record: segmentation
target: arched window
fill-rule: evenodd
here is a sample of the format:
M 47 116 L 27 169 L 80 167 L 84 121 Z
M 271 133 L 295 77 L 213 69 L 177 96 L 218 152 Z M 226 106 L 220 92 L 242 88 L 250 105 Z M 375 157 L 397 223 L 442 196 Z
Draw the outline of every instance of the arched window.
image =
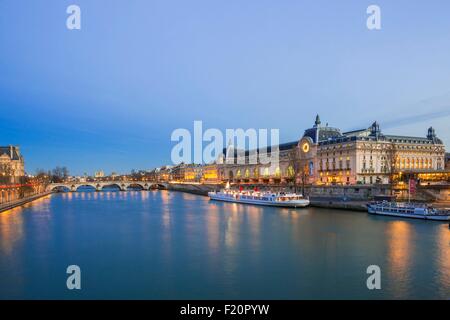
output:
M 287 173 L 288 177 L 293 178 L 295 176 L 295 172 L 293 167 L 290 165 L 287 170 Z
M 275 170 L 275 175 L 276 177 L 280 177 L 281 175 L 281 171 L 279 167 L 278 166 Z

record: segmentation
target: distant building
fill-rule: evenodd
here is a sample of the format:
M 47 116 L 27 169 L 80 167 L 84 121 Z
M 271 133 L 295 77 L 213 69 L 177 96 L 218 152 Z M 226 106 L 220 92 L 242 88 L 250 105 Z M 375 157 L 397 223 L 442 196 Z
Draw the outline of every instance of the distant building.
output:
M 24 166 L 24 161 L 23 157 L 20 153 L 20 150 L 18 146 L 12 146 L 8 146 L 0 147 L 0 175 L 4 177 L 10 177 L 10 181 L 14 182 L 25 175 Z
M 171 178 L 172 170 L 173 166 L 168 165 L 166 166 L 165 166 L 158 168 L 155 169 L 155 180 L 158 181 L 167 182 L 172 179 Z
M 424 184 L 450 182 L 450 160 L 449 153 L 445 154 L 445 147 L 442 140 L 438 138 L 434 129 L 430 126 L 425 137 L 403 136 L 384 134 L 376 121 L 369 127 L 358 130 L 343 132 L 337 128 L 322 124 L 319 116 L 317 115 L 313 126 L 305 130 L 302 136 L 299 140 L 255 150 L 241 150 L 234 147 L 231 142 L 222 152 L 215 163 L 202 165 L 182 164 L 157 168 L 150 172 L 151 181 L 177 181 L 211 183 L 226 182 L 241 184 L 280 184 L 337 185 L 364 185 L 397 183 L 402 184 L 412 177 Z M 278 159 L 278 162 L 262 161 L 262 155 L 267 159 Z
M 179 182 L 184 180 L 185 173 L 185 169 L 187 165 L 183 163 L 181 163 L 172 167 L 168 170 L 169 180 L 173 181 L 177 181 Z
M 187 182 L 200 182 L 200 181 L 202 178 L 202 174 L 203 170 L 201 169 L 204 167 L 198 164 L 191 164 L 187 166 L 186 166 L 184 170 L 184 181 Z
M 101 170 L 96 172 L 95 171 L 94 176 L 96 178 L 103 178 L 105 175 L 103 170 Z
M 220 173 L 220 168 L 221 167 L 216 164 L 209 164 L 202 167 L 202 173 L 201 171 L 202 176 L 201 181 L 207 183 L 214 183 L 221 182 Z

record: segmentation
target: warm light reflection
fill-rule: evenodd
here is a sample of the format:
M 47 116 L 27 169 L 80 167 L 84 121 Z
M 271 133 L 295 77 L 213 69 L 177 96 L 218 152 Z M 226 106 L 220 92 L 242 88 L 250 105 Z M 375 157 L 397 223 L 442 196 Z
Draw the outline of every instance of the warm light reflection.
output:
M 253 249 L 256 250 L 260 249 L 261 243 L 261 221 L 263 212 L 263 208 L 258 206 L 247 206 L 246 209 L 246 216 L 248 220 L 247 223 L 248 223 L 250 227 L 252 246 L 253 244 Z
M 208 246 L 212 254 L 213 253 L 218 253 L 220 246 L 220 220 L 219 213 L 220 215 L 219 209 L 217 204 L 211 203 L 209 206 L 208 214 L 205 216 L 206 220 L 206 229 L 208 242 Z
M 450 286 L 450 232 L 449 227 L 444 223 L 439 230 L 436 239 L 438 250 L 437 249 L 438 255 L 437 259 L 438 263 L 437 268 L 439 275 L 439 281 L 441 285 L 442 296 L 447 296 L 447 298 L 450 298 L 450 293 L 447 291 Z
M 10 210 L 0 213 L 0 246 L 2 254 L 10 255 L 12 253 L 15 243 L 19 241 L 23 236 L 23 217 L 21 213 L 20 215 L 21 208 L 15 208 Z
M 242 209 L 242 205 L 240 205 L 235 203 L 227 204 L 227 211 L 229 210 L 230 213 L 226 219 L 227 225 L 225 232 L 225 243 L 226 247 L 231 248 L 236 246 L 237 242 L 237 237 L 239 226 L 242 219 L 242 215 L 239 209 Z
M 14 247 L 16 243 L 22 239 L 25 235 L 23 229 L 23 209 L 32 207 L 34 211 L 42 213 L 49 213 L 49 206 L 51 195 L 47 195 L 47 196 L 37 199 L 32 202 L 27 203 L 23 205 L 6 211 L 0 212 L 0 251 L 5 254 L 9 254 L 13 253 Z
M 391 262 L 394 269 L 403 270 L 406 268 L 411 257 L 412 252 L 411 251 L 411 226 L 408 222 L 402 221 L 397 221 L 389 223 L 387 231 L 389 244 L 388 249 L 389 249 L 388 254 L 389 259 Z
M 413 246 L 413 230 L 410 222 L 402 221 L 393 221 L 388 224 L 386 232 L 387 238 L 387 261 L 389 266 L 387 271 L 390 275 L 391 281 L 395 281 L 399 284 L 391 287 L 395 288 L 395 297 L 403 297 L 408 293 L 406 292 L 407 288 L 403 287 L 400 283 L 408 283 L 407 279 L 410 277 L 411 267 L 411 260 L 412 262 L 414 257 Z
M 168 191 L 161 191 L 160 193 L 161 199 L 163 203 L 163 204 L 167 205 L 169 202 L 169 197 L 170 195 Z

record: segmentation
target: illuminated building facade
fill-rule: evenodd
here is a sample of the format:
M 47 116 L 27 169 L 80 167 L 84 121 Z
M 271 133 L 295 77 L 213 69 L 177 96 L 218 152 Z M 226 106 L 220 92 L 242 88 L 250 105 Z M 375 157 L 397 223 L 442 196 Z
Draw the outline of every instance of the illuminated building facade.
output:
M 317 165 L 317 149 L 320 142 L 332 138 L 337 137 L 341 135 L 339 129 L 327 126 L 322 126 L 318 114 L 313 127 L 306 130 L 300 140 L 281 144 L 276 148 L 267 147 L 267 158 L 279 157 L 278 165 L 262 164 L 259 160 L 261 150 L 249 151 L 245 152 L 245 164 L 237 164 L 237 155 L 229 156 L 230 149 L 224 150 L 227 159 L 232 159 L 232 161 L 226 161 L 222 169 L 224 179 L 236 183 L 270 183 L 281 184 L 293 182 L 300 183 L 311 184 L 316 182 L 318 176 Z M 258 161 L 253 165 L 251 160 L 252 155 L 256 156 Z
M 216 183 L 220 181 L 221 181 L 220 172 L 219 166 L 215 164 L 209 164 L 202 167 L 202 182 L 211 183 Z
M 445 149 L 442 141 L 436 135 L 434 130 L 431 126 L 426 137 L 395 136 L 382 134 L 378 123 L 374 122 L 369 128 L 344 133 L 334 138 L 319 142 L 317 150 L 318 175 L 315 180 L 317 184 L 372 184 L 376 183 L 387 184 L 406 173 L 412 174 L 445 171 L 444 163 Z
M 202 178 L 202 166 L 197 164 L 193 164 L 186 166 L 184 169 L 184 181 L 187 182 L 200 182 L 200 181 Z
M 25 176 L 24 165 L 24 161 L 23 157 L 20 152 L 19 146 L 6 146 L 4 147 L 0 147 L 0 175 L 5 178 L 11 181 L 8 182 L 15 182 L 21 177 Z
M 100 171 L 96 171 L 94 174 L 94 177 L 97 178 L 101 178 L 105 177 L 104 171 L 102 170 L 98 170 Z
M 229 146 L 224 152 L 225 159 L 233 159 L 221 165 L 216 165 L 222 180 L 237 183 L 285 183 L 294 181 L 307 184 L 322 185 L 386 184 L 399 179 L 406 174 L 425 177 L 432 175 L 440 179 L 444 173 L 444 180 L 449 175 L 445 171 L 445 148 L 442 141 L 437 137 L 433 127 L 429 128 L 426 137 L 418 137 L 386 135 L 381 132 L 379 124 L 375 122 L 368 128 L 342 133 L 340 129 L 321 124 L 318 114 L 313 127 L 305 130 L 301 140 L 278 145 L 277 154 L 271 154 L 271 148 L 266 148 L 269 156 L 279 156 L 279 162 L 277 166 L 263 165 L 259 160 L 260 150 L 245 151 L 245 161 L 237 164 L 237 156 L 238 152 Z M 256 156 L 259 161 L 249 161 Z

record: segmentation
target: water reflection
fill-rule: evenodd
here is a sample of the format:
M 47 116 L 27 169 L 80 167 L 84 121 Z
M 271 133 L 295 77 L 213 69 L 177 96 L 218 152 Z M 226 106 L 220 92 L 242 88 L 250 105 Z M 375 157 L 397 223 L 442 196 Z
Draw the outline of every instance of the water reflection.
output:
M 23 217 L 20 213 L 21 209 L 17 208 L 0 213 L 0 246 L 2 254 L 11 255 L 15 243 L 21 240 L 24 235 L 23 226 Z
M 220 234 L 221 236 L 220 227 L 220 212 L 218 207 L 216 203 L 212 203 L 209 207 L 209 214 L 205 216 L 206 222 L 206 228 L 207 236 L 209 251 L 210 255 L 214 257 L 218 251 L 220 247 Z
M 433 267 L 437 269 L 437 275 L 435 279 L 434 278 L 435 282 L 442 284 L 439 288 L 440 294 L 450 300 L 450 235 L 450 230 L 446 225 L 442 225 L 439 229 L 437 234 L 436 241 L 435 245 L 437 246 L 437 265 Z
M 263 207 L 253 206 L 247 206 L 245 212 L 245 217 L 248 219 L 247 224 L 249 225 L 251 236 L 251 246 L 253 251 L 257 251 L 261 250 L 261 239 L 262 235 L 261 230 L 261 222 L 263 211 Z
M 59 274 L 66 264 L 74 261 L 88 268 L 92 283 L 80 296 L 84 298 L 144 298 L 201 299 L 259 299 L 263 298 L 286 299 L 311 298 L 447 298 L 450 290 L 450 232 L 445 224 L 374 217 L 363 213 L 310 208 L 298 210 L 273 208 L 209 201 L 206 197 L 167 191 L 121 191 L 105 190 L 101 192 L 81 192 L 57 194 L 35 202 L 31 205 L 0 213 L 0 278 L 4 279 L 0 288 L 0 297 L 41 298 L 44 286 L 46 298 L 69 298 L 68 293 L 60 290 L 60 279 L 54 279 L 54 274 Z M 378 264 L 382 269 L 383 289 L 375 295 L 365 288 L 366 266 Z M 111 278 L 115 283 L 115 291 L 110 291 Z
M 387 252 L 387 256 L 388 266 L 387 271 L 391 282 L 396 282 L 397 286 L 392 286 L 392 289 L 396 298 L 404 296 L 408 294 L 408 285 L 411 281 L 407 281 L 411 278 L 411 261 L 413 261 L 415 252 L 412 250 L 413 240 L 413 230 L 410 222 L 399 220 L 401 221 L 393 221 L 388 223 L 386 230 Z
M 239 208 L 242 208 L 240 204 L 232 203 L 230 204 L 225 204 L 229 212 L 229 213 L 225 218 L 226 222 L 225 235 L 225 244 L 228 249 L 231 249 L 237 245 L 238 239 L 238 232 L 242 216 L 239 211 Z

